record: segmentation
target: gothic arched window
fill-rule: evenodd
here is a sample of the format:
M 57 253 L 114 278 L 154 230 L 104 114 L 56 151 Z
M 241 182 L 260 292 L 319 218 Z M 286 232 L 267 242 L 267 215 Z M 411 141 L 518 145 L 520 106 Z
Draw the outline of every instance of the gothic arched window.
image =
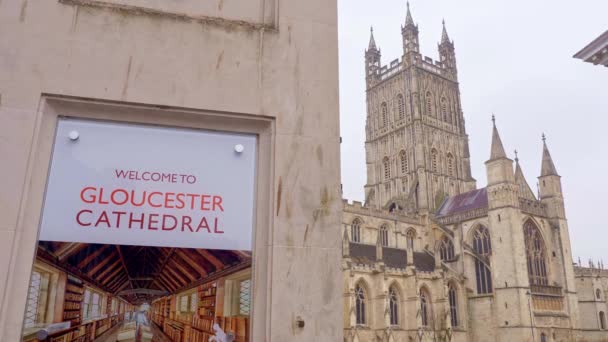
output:
M 399 317 L 398 308 L 399 298 L 396 290 L 392 285 L 389 290 L 389 303 L 390 325 L 393 326 L 398 326 L 399 324 Z
M 449 303 L 450 313 L 451 326 L 453 327 L 457 327 L 458 325 L 458 314 L 457 291 L 455 286 L 453 283 L 449 283 L 448 286 L 448 299 Z
M 546 335 L 545 333 L 541 333 L 541 342 L 544 342 L 548 341 L 546 339 Z
M 601 299 L 601 293 L 600 289 L 596 289 L 596 297 L 598 300 Z
M 529 279 L 531 285 L 548 285 L 548 281 L 546 263 L 546 250 L 544 242 L 539 230 L 535 224 L 529 219 L 524 225 L 524 238 L 526 251 Z
M 426 114 L 430 116 L 432 116 L 432 95 L 430 91 L 427 91 L 425 100 L 426 110 Z
M 448 153 L 447 158 L 447 163 L 448 175 L 452 177 L 456 176 L 455 175 L 454 170 L 454 158 L 452 154 L 450 153 Z
M 432 172 L 435 172 L 435 174 L 438 170 L 438 154 L 437 150 L 433 148 L 431 151 L 431 166 Z
M 355 302 L 356 324 L 359 325 L 366 325 L 366 295 L 365 291 L 361 285 L 357 284 L 355 288 Z
M 414 247 L 414 242 L 416 237 L 416 233 L 414 229 L 412 228 L 407 231 L 406 236 L 407 246 L 408 250 L 413 251 Z
M 381 109 L 382 121 L 383 127 L 387 127 L 388 125 L 388 110 L 386 102 L 383 102 L 381 105 Z
M 599 314 L 600 325 L 600 329 L 605 330 L 606 328 L 606 320 L 605 313 L 602 311 L 600 311 Z
M 359 219 L 355 219 L 352 223 L 351 228 L 351 238 L 352 242 L 360 243 L 360 230 L 361 222 Z
M 488 265 L 479 258 L 482 258 L 489 262 L 489 257 L 491 254 L 491 243 L 488 229 L 483 226 L 479 226 L 475 231 L 473 237 L 473 248 L 478 257 L 475 258 L 475 269 L 477 290 L 478 294 L 486 294 L 492 292 L 492 278 L 491 271 Z
M 452 240 L 447 237 L 448 236 L 444 236 L 440 242 L 439 251 L 441 260 L 444 261 L 451 261 L 455 259 L 454 246 Z
M 388 181 L 391 177 L 390 166 L 390 162 L 388 157 L 385 157 L 383 160 L 384 175 L 384 179 Z
M 448 112 L 448 104 L 446 98 L 442 97 L 441 100 L 441 112 L 443 121 L 448 122 L 450 116 Z
M 405 116 L 405 104 L 404 99 L 402 94 L 398 94 L 397 97 L 398 117 L 399 119 L 403 119 Z
M 388 233 L 388 229 L 387 225 L 382 225 L 379 232 L 380 234 L 380 241 L 382 246 L 387 247 L 388 247 L 388 238 L 389 240 Z
M 402 174 L 406 174 L 408 171 L 408 163 L 406 151 L 402 150 L 399 155 L 400 159 L 401 172 Z
M 430 306 L 430 296 L 425 288 L 421 288 L 420 291 L 420 311 L 422 322 L 422 326 L 427 327 L 429 326 Z

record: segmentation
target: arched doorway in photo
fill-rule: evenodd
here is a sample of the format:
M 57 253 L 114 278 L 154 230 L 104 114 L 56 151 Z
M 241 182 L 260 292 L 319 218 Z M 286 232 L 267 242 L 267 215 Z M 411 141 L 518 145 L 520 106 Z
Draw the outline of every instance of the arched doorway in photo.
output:
M 249 341 L 249 319 L 251 308 L 251 251 L 245 251 L 139 246 L 40 241 L 31 277 L 24 323 L 23 341 L 77 342 L 96 341 L 133 341 L 194 342 L 209 341 L 211 337 L 218 341 Z

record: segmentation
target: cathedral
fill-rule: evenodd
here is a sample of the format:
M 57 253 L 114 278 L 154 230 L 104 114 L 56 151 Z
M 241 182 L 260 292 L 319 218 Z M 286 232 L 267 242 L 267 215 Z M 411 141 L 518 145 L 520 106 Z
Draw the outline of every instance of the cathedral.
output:
M 384 65 L 372 32 L 365 54 L 365 69 L 367 108 L 365 142 L 367 174 L 364 203 L 343 201 L 343 241 L 344 341 L 474 341 L 531 342 L 608 341 L 607 318 L 608 272 L 600 265 L 573 263 L 569 231 L 560 177 L 544 135 L 542 141 L 542 165 L 538 179 L 538 194 L 533 192 L 525 178 L 517 156 L 513 160 L 505 153 L 495 119 L 491 128 L 492 140 L 486 165 L 488 185 L 479 188 L 471 174 L 468 140 L 460 97 L 454 42 L 449 37 L 444 23 L 437 61 L 422 55 L 419 48 L 419 30 L 413 19 L 409 6 L 402 29 L 403 57 Z

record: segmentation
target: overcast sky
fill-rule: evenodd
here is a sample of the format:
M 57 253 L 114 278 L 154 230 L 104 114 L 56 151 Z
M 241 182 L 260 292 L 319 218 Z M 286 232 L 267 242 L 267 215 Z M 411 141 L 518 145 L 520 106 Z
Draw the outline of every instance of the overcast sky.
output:
M 470 141 L 472 172 L 479 188 L 486 185 L 485 162 L 489 157 L 491 133 L 491 113 L 495 113 L 500 134 L 507 153 L 513 158 L 513 150 L 518 149 L 520 162 L 529 184 L 535 190 L 540 168 L 542 147 L 541 133 L 546 132 L 548 146 L 562 180 L 574 259 L 582 258 L 585 265 L 589 258 L 608 260 L 608 223 L 602 213 L 607 210 L 608 170 L 608 68 L 593 65 L 571 57 L 607 29 L 608 0 L 521 0 L 499 1 L 467 0 L 411 0 L 410 5 L 414 21 L 418 24 L 422 54 L 438 60 L 437 44 L 441 36 L 441 22 L 444 17 L 448 33 L 455 45 L 462 104 Z M 364 49 L 368 46 L 370 25 L 374 27 L 375 40 L 381 50 L 383 65 L 403 55 L 400 27 L 405 21 L 406 0 L 339 0 L 340 98 L 342 149 L 342 179 L 345 199 L 363 201 L 363 189 L 366 179 L 364 147 L 365 108 Z

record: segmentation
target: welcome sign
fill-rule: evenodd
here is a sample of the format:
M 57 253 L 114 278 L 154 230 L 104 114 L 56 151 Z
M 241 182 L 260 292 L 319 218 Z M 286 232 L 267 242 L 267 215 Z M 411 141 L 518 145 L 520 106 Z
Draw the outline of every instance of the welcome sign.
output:
M 251 250 L 256 150 L 256 137 L 252 135 L 214 132 L 67 119 L 61 119 L 58 125 L 40 231 L 39 240 L 132 245 L 239 250 Z

